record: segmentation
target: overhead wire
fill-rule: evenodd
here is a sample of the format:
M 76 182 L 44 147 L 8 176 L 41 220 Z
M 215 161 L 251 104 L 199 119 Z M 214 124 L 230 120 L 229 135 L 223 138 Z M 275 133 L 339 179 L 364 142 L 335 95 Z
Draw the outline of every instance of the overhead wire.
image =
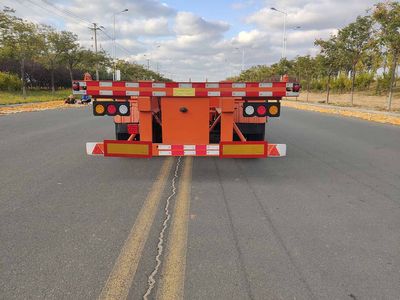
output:
M 51 13 L 54 14 L 54 13 L 61 17 L 65 19 L 65 17 L 80 23 L 79 25 L 86 27 L 89 26 L 87 25 L 92 26 L 94 23 L 84 18 L 80 17 L 71 11 L 65 8 L 63 9 L 52 3 L 46 0 L 41 0 L 41 4 L 42 3 L 53 8 L 51 9 L 48 7 L 42 5 L 32 0 L 26 0 L 29 2 L 34 5 Z M 129 50 L 119 43 L 115 41 L 116 47 L 123 51 L 129 55 L 135 55 L 134 53 Z M 113 41 L 113 38 L 105 31 L 104 27 L 99 29 L 109 40 Z

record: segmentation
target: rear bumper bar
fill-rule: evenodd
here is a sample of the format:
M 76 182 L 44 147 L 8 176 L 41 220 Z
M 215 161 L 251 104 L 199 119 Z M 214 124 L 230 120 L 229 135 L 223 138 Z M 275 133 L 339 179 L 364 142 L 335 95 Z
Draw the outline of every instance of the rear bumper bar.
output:
M 207 156 L 225 158 L 255 158 L 278 157 L 286 156 L 286 144 L 274 144 L 266 142 L 255 141 L 247 142 L 222 142 L 219 144 L 197 145 L 175 145 L 161 144 L 146 142 L 111 140 L 106 140 L 103 142 L 90 142 L 86 143 L 86 151 L 88 155 L 92 155 L 116 157 L 124 157 L 147 158 L 155 156 Z

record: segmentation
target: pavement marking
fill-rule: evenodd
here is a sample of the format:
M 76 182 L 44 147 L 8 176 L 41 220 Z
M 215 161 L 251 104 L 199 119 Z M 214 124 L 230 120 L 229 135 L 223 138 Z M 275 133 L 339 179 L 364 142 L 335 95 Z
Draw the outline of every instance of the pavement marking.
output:
M 146 199 L 126 241 L 119 255 L 105 285 L 98 299 L 126 299 L 139 263 L 147 239 L 156 214 L 158 206 L 172 167 L 175 160 L 171 157 L 164 161 L 158 176 L 151 189 L 151 190 Z
M 163 272 L 161 277 L 160 286 L 158 290 L 157 299 L 164 300 L 179 299 L 183 299 L 186 262 L 187 241 L 191 186 L 193 157 L 186 157 L 184 163 L 173 214 L 173 219 L 170 232 L 165 261 L 163 268 Z

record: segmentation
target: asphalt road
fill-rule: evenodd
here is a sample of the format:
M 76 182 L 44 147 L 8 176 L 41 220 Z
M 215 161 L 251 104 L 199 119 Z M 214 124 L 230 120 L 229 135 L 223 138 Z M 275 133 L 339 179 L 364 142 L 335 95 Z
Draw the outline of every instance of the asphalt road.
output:
M 288 144 L 288 157 L 260 160 L 224 160 L 208 158 L 181 159 L 175 180 L 176 194 L 170 198 L 169 210 L 170 218 L 164 231 L 160 269 L 154 274 L 155 284 L 148 299 L 165 299 L 176 291 L 188 299 L 400 299 L 400 128 L 352 119 L 284 108 L 281 117 L 268 123 L 268 140 Z M 95 299 L 107 292 L 121 292 L 130 299 L 140 299 L 148 288 L 148 279 L 156 265 L 158 239 L 163 227 L 167 199 L 171 192 L 177 159 L 130 159 L 86 157 L 83 143 L 114 137 L 111 119 L 93 117 L 88 109 L 72 109 L 17 114 L 0 117 L 0 299 Z

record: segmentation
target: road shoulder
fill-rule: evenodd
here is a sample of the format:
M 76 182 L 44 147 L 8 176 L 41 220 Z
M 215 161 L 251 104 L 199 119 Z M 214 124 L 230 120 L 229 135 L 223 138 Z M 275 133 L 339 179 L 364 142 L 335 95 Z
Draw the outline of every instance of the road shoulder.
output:
M 0 116 L 2 115 L 6 115 L 23 112 L 42 111 L 44 110 L 57 109 L 71 108 L 86 107 L 86 105 L 73 105 L 65 104 L 63 100 L 59 101 L 39 102 L 23 104 L 7 105 L 0 105 Z
M 329 114 L 342 115 L 340 116 L 352 117 L 374 122 L 390 124 L 396 125 L 400 125 L 400 114 L 370 110 L 363 109 L 351 107 L 340 107 L 323 104 L 310 103 L 290 101 L 288 100 L 283 100 L 282 103 L 283 106 L 297 109 L 318 112 Z

